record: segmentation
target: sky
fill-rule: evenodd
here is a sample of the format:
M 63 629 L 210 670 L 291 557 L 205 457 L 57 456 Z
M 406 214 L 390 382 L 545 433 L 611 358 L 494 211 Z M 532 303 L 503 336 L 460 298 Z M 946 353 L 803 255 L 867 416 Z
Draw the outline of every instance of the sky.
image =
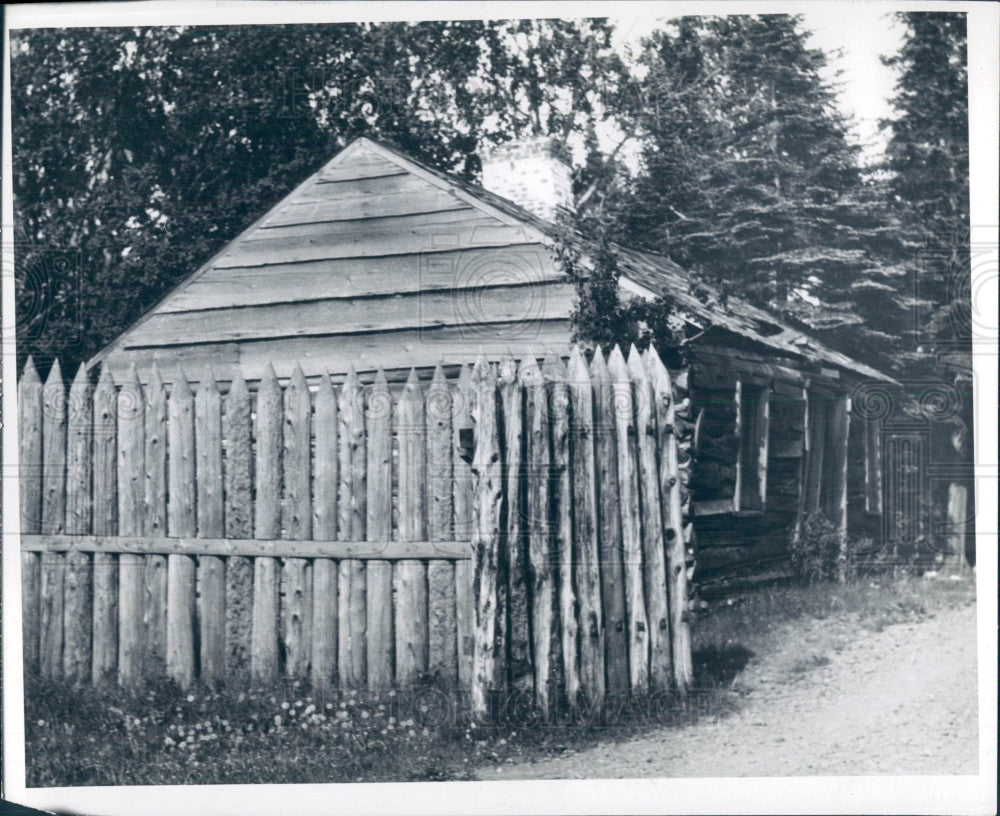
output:
M 797 11 L 803 19 L 804 27 L 813 33 L 808 44 L 826 51 L 830 63 L 828 78 L 839 83 L 839 101 L 843 112 L 856 120 L 852 135 L 864 149 L 864 160 L 869 161 L 880 155 L 885 143 L 879 132 L 878 121 L 891 113 L 889 102 L 894 90 L 895 72 L 881 63 L 880 57 L 897 52 L 902 40 L 903 28 L 891 18 L 890 10 L 880 3 L 854 2 L 837 4 L 805 4 Z M 623 44 L 635 43 L 654 29 L 659 18 L 619 16 L 616 20 L 619 42 Z

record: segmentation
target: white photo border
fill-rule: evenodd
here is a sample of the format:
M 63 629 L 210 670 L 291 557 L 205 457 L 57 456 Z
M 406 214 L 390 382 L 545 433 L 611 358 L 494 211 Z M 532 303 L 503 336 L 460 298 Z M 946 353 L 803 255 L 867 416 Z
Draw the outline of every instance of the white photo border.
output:
M 978 391 L 975 437 L 977 470 L 977 512 L 980 759 L 978 776 L 930 777 L 831 777 L 330 784 L 25 788 L 18 495 L 17 479 L 3 478 L 3 550 L 3 793 L 6 800 L 46 810 L 100 814 L 269 814 L 354 813 L 459 814 L 488 813 L 907 813 L 995 813 L 997 752 L 997 609 L 992 599 L 997 598 L 997 350 L 978 346 L 974 364 Z M 12 169 L 9 52 L 11 30 L 40 27 L 138 26 L 259 24 L 442 19 L 634 16 L 672 17 L 688 14 L 797 13 L 807 6 L 836 6 L 845 14 L 872 3 L 858 0 L 817 0 L 813 2 L 634 2 L 624 6 L 608 2 L 159 2 L 14 5 L 5 8 L 2 183 L 4 236 L 12 235 Z M 973 242 L 993 246 L 992 264 L 980 264 L 991 314 L 996 315 L 998 163 L 998 39 L 1000 4 L 973 2 L 876 2 L 884 11 L 948 11 L 968 13 L 970 149 Z M 2 243 L 2 327 L 3 475 L 17 474 L 17 435 L 13 242 L 6 236 Z

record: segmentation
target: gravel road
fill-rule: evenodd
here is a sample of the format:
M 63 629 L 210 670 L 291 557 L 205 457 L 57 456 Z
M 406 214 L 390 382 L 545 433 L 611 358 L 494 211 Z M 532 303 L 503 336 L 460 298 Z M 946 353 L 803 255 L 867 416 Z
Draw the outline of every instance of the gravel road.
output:
M 971 605 L 939 611 L 933 617 L 889 627 L 880 632 L 857 631 L 850 619 L 812 621 L 792 627 L 779 650 L 760 660 L 753 658 L 735 682 L 746 694 L 739 713 L 715 721 L 702 721 L 684 728 L 668 728 L 624 742 L 607 744 L 531 764 L 492 766 L 480 768 L 480 779 L 501 779 L 771 776 L 815 775 L 974 774 L 978 771 L 975 606 Z

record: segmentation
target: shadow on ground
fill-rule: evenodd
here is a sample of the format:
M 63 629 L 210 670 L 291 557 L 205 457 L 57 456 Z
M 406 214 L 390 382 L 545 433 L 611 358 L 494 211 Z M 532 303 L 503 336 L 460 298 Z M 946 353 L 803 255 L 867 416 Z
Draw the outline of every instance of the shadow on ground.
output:
M 744 668 L 754 655 L 752 651 L 739 644 L 734 644 L 721 647 L 711 646 L 695 651 L 693 655 L 693 661 L 696 677 L 703 683 L 710 685 L 729 685 Z

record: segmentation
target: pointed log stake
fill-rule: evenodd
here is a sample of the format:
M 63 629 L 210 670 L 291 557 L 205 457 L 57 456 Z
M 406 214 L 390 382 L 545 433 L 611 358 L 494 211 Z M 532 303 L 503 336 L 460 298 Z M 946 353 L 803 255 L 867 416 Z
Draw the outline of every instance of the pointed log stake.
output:
M 384 372 L 379 369 L 368 397 L 366 420 L 367 445 L 367 534 L 370 540 L 389 541 L 392 537 L 392 402 Z M 394 681 L 393 578 L 393 564 L 386 560 L 379 559 L 365 562 L 367 597 L 366 631 L 368 687 L 373 690 L 384 690 L 392 686 Z
M 508 653 L 506 657 L 511 682 L 514 688 L 530 694 L 533 684 L 530 641 L 524 518 L 523 431 L 523 391 L 517 380 L 517 366 L 509 352 L 500 364 L 498 377 L 503 417 L 503 444 L 506 460 L 504 470 L 507 526 L 506 531 L 507 577 L 506 592 L 509 624 L 507 630 Z
M 42 465 L 42 425 L 43 413 L 42 384 L 30 355 L 18 386 L 19 489 L 20 495 L 20 530 L 26 534 L 38 534 L 41 529 Z M 39 668 L 40 617 L 41 613 L 40 578 L 40 554 L 23 552 L 21 557 L 22 573 L 22 611 L 23 657 L 26 672 L 35 673 Z
M 677 477 L 679 486 L 686 586 L 690 586 L 693 579 L 695 564 L 694 512 L 691 480 L 697 445 L 701 413 L 694 419 L 690 395 L 690 369 L 684 366 L 671 372 L 674 411 L 673 436 L 676 443 L 677 467 Z M 675 663 L 675 677 L 682 692 L 684 688 L 682 682 L 686 677 L 688 688 L 693 681 L 692 666 Z
M 168 534 L 172 537 L 195 537 L 197 529 L 195 471 L 196 465 L 194 415 L 194 399 L 186 376 L 181 371 L 172 385 L 168 401 L 168 441 L 169 457 Z M 190 556 L 171 554 L 168 558 L 167 601 L 167 673 L 182 687 L 189 685 L 194 678 L 195 658 L 196 569 L 194 559 Z
M 21 520 L 21 532 L 29 534 L 39 533 L 41 529 L 42 483 L 42 453 L 43 387 L 32 357 L 29 356 L 18 387 L 18 401 L 19 419 L 18 423 L 20 472 L 19 481 Z
M 93 493 L 92 527 L 95 535 L 113 536 L 117 534 L 117 398 L 115 384 L 108 368 L 103 367 L 94 394 Z M 111 679 L 117 668 L 118 636 L 118 561 L 116 555 L 105 553 L 94 553 L 92 680 L 95 684 Z
M 227 538 L 251 538 L 253 534 L 253 509 L 252 502 L 253 480 L 253 431 L 250 396 L 241 370 L 237 366 L 233 373 L 229 392 L 226 396 L 223 428 L 226 441 L 224 468 L 225 500 L 225 529 Z M 243 682 L 250 677 L 254 567 L 252 559 L 232 555 L 226 562 L 226 608 L 225 639 L 226 643 L 227 677 L 230 681 Z
M 452 464 L 454 476 L 454 540 L 470 540 L 472 536 L 473 486 L 470 462 L 463 458 L 464 452 L 462 436 L 472 429 L 470 398 L 471 372 L 468 365 L 462 364 L 453 392 L 452 407 Z M 456 649 L 457 653 L 459 685 L 464 690 L 471 686 L 474 624 L 472 587 L 473 581 L 473 565 L 471 560 L 458 561 L 455 566 L 456 621 L 457 638 Z
M 300 365 L 297 364 L 284 394 L 283 473 L 284 498 L 282 507 L 283 537 L 292 540 L 307 540 L 312 537 L 312 517 L 310 467 L 311 447 L 311 398 L 309 388 Z M 305 558 L 285 558 L 282 570 L 284 589 L 281 611 L 285 660 L 285 676 L 302 680 L 308 677 L 311 651 L 312 595 L 312 567 Z
M 222 402 L 211 367 L 207 365 L 201 377 L 195 400 L 195 437 L 197 484 L 197 533 L 200 538 L 221 537 L 224 533 L 223 506 L 222 441 Z M 211 685 L 222 681 L 225 675 L 225 564 L 222 558 L 211 556 L 200 556 L 197 563 L 198 601 L 198 618 L 200 629 L 200 672 L 202 680 Z
M 440 363 L 435 369 L 426 398 L 426 412 L 428 515 L 427 535 L 431 541 L 453 541 L 452 395 Z M 428 672 L 439 677 L 450 687 L 458 681 L 455 581 L 455 564 L 450 561 L 433 559 L 428 564 Z
M 66 392 L 58 360 L 55 360 L 43 389 L 43 414 L 42 511 L 41 528 L 43 533 L 62 534 L 65 528 L 66 494 L 66 449 L 67 441 Z M 62 674 L 65 555 L 57 553 L 44 553 L 41 559 L 40 668 L 44 677 L 59 678 Z
M 314 479 L 313 534 L 316 539 L 330 541 L 337 539 L 337 493 L 339 481 L 338 468 L 338 423 L 336 399 L 329 375 L 324 373 L 320 379 L 316 394 L 314 410 Z M 320 690 L 331 686 L 336 676 L 338 628 L 338 584 L 336 563 L 332 559 L 318 558 L 313 561 L 313 600 L 311 678 L 314 687 Z
M 269 363 L 260 382 L 257 396 L 256 431 L 256 493 L 254 534 L 259 540 L 280 538 L 281 515 L 282 394 L 272 365 Z M 251 654 L 251 675 L 254 682 L 272 682 L 278 675 L 278 561 L 271 557 L 259 557 L 255 559 Z
M 598 708 L 603 705 L 605 694 L 605 649 L 603 616 L 601 606 L 601 564 L 598 536 L 593 389 L 585 357 L 579 346 L 575 345 L 572 350 L 568 367 L 571 400 L 572 464 L 575 563 L 574 578 L 580 634 L 579 643 L 580 687 L 587 700 Z
M 91 510 L 92 402 L 90 384 L 85 367 L 81 364 L 70 388 L 68 427 L 66 535 L 88 535 L 91 531 Z M 74 683 L 89 681 L 91 673 L 92 626 L 91 555 L 83 552 L 70 552 L 66 558 L 64 613 L 64 643 L 63 668 L 66 679 Z
M 66 503 L 66 526 L 65 531 L 67 535 L 81 535 L 90 533 L 92 502 L 91 498 L 92 414 L 92 395 L 86 368 L 81 364 L 72 383 L 69 396 Z
M 491 697 L 500 691 L 503 641 L 499 636 L 502 615 L 498 587 L 502 577 L 500 573 L 501 543 L 500 515 L 502 499 L 502 478 L 496 398 L 496 380 L 492 369 L 481 354 L 473 369 L 471 380 L 471 411 L 475 429 L 475 448 L 472 465 L 474 492 L 473 523 L 474 575 L 473 585 L 475 628 L 472 682 L 472 715 L 478 719 L 487 720 L 491 715 Z
M 549 518 L 550 506 L 550 432 L 547 390 L 534 354 L 529 352 L 518 374 L 525 393 L 527 431 L 526 438 L 527 485 L 526 508 L 528 523 L 528 577 L 532 601 L 532 617 L 531 622 L 535 699 L 537 706 L 546 717 L 550 716 L 553 703 L 552 695 L 557 682 L 556 667 L 559 653 L 553 649 L 554 633 L 557 628 L 553 624 L 557 619 L 555 587 L 556 579 Z
M 155 361 L 151 367 L 149 381 L 146 388 L 145 444 L 145 460 L 146 470 L 144 492 L 146 511 L 144 524 L 147 536 L 167 536 L 167 497 L 166 493 L 167 479 L 166 465 L 167 459 L 167 408 L 168 402 L 166 389 Z
M 614 393 L 615 420 L 625 592 L 629 645 L 629 670 L 632 693 L 643 694 L 647 692 L 649 684 L 649 643 L 645 602 L 638 474 L 638 458 L 632 387 L 628 369 L 619 347 L 615 346 L 608 357 L 608 367 Z
M 599 524 L 601 596 L 605 639 L 605 670 L 608 695 L 613 699 L 622 699 L 629 691 L 628 639 L 625 609 L 625 583 L 622 559 L 622 540 L 619 507 L 617 455 L 615 433 L 615 395 L 602 350 L 597 347 L 589 370 L 594 392 L 594 426 L 597 496 Z
M 144 493 L 145 513 L 144 526 L 146 536 L 167 536 L 167 445 L 168 439 L 167 394 L 157 366 L 154 361 L 146 389 L 145 422 L 145 476 Z M 145 643 L 144 668 L 147 677 L 162 677 L 166 670 L 168 561 L 164 555 L 152 554 L 145 557 L 144 599 L 143 604 L 143 636 Z
M 671 379 L 656 350 L 652 347 L 646 359 L 646 365 L 654 390 L 657 421 L 660 462 L 660 485 L 664 534 L 666 538 L 668 589 L 674 682 L 679 691 L 686 692 L 693 680 L 690 632 L 687 613 L 688 603 L 688 592 L 684 528 L 677 439 L 675 434 L 676 406 Z
M 339 536 L 341 540 L 363 541 L 365 534 L 366 510 L 366 458 L 364 400 L 353 365 L 341 390 L 339 406 L 340 491 L 339 498 Z M 364 561 L 345 559 L 339 562 L 339 585 L 338 592 L 340 631 L 338 651 L 341 684 L 350 688 L 362 687 L 366 678 L 366 579 Z
M 653 391 L 645 366 L 634 344 L 628 357 L 628 370 L 633 383 L 635 398 L 640 494 L 641 500 L 644 573 L 644 584 L 650 643 L 650 683 L 654 690 L 668 689 L 671 685 L 672 673 L 666 564 L 660 496 L 660 481 L 656 445 L 656 420 L 653 403 Z
M 145 410 L 143 393 L 134 364 L 130 368 L 119 390 L 117 404 L 118 426 L 118 535 L 142 535 L 144 526 L 145 438 Z M 119 557 L 119 623 L 118 680 L 121 685 L 132 686 L 141 681 L 143 672 L 142 659 L 144 655 L 143 628 L 143 613 L 145 566 L 144 558 L 138 555 L 124 554 Z
M 426 424 L 423 396 L 415 370 L 412 368 L 397 404 L 397 429 L 399 444 L 399 540 L 404 541 L 425 539 L 425 511 L 424 492 L 426 480 L 426 447 L 425 434 Z M 403 688 L 413 687 L 421 675 L 427 672 L 428 658 L 428 594 L 426 565 L 420 560 L 400 560 L 394 567 L 394 588 L 396 603 L 395 634 L 396 682 Z
M 573 565 L 574 557 L 572 515 L 572 484 L 570 470 L 570 408 L 566 369 L 559 357 L 553 354 L 546 359 L 543 374 L 548 386 L 550 399 L 550 414 L 552 426 L 553 516 L 555 527 L 555 550 L 558 566 L 558 596 L 562 678 L 568 703 L 571 707 L 577 705 L 579 692 L 578 646 L 578 625 L 575 612 L 576 602 L 573 586 Z
M 63 534 L 66 506 L 66 437 L 67 411 L 65 385 L 62 376 L 59 361 L 55 359 L 43 389 L 43 451 L 42 474 L 43 478 L 42 515 L 41 532 L 51 534 Z

